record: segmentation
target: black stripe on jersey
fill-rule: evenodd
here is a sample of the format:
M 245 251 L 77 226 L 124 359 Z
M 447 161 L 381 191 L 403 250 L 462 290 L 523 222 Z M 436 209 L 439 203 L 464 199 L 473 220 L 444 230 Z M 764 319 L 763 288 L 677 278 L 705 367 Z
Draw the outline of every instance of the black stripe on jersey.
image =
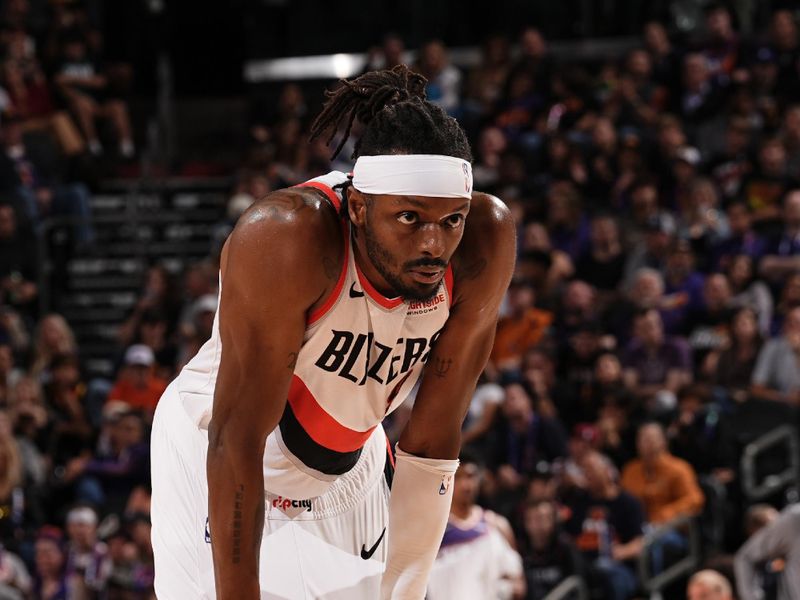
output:
M 310 468 L 329 475 L 341 475 L 351 470 L 361 455 L 362 449 L 344 453 L 332 450 L 315 442 L 303 428 L 294 414 L 291 406 L 287 401 L 279 426 L 283 442 L 287 449 L 305 465 Z

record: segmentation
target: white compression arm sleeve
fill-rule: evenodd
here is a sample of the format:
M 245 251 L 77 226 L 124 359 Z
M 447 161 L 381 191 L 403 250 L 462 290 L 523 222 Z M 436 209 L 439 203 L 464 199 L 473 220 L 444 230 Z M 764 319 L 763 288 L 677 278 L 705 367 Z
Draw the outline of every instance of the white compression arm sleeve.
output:
M 384 600 L 421 600 L 425 595 L 429 573 L 439 548 L 449 515 L 453 491 L 453 477 L 459 463 L 457 459 L 432 459 L 422 458 L 403 452 L 397 445 L 396 452 L 396 468 L 393 480 L 389 505 L 388 556 L 381 587 L 381 595 Z

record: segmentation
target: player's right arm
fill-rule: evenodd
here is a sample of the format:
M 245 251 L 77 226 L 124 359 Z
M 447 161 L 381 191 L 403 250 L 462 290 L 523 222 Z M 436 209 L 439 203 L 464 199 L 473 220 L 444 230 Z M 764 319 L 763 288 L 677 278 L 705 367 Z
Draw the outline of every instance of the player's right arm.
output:
M 321 199 L 309 191 L 288 190 L 271 194 L 244 214 L 231 235 L 222 254 L 222 290 L 219 311 L 219 324 L 222 348 L 209 433 L 207 472 L 209 492 L 209 517 L 217 597 L 221 600 L 259 600 L 259 551 L 264 515 L 263 454 L 267 435 L 276 427 L 283 412 L 297 356 L 303 340 L 307 314 L 334 286 L 341 252 L 337 223 L 333 211 L 319 206 Z

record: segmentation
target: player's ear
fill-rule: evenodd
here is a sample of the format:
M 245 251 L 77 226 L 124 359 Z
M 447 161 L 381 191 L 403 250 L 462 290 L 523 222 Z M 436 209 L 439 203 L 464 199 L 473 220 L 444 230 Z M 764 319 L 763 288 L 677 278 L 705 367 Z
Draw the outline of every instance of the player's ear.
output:
M 361 192 L 352 187 L 349 188 L 347 199 L 347 206 L 350 219 L 355 226 L 363 226 L 366 221 L 366 212 L 367 208 L 365 195 Z

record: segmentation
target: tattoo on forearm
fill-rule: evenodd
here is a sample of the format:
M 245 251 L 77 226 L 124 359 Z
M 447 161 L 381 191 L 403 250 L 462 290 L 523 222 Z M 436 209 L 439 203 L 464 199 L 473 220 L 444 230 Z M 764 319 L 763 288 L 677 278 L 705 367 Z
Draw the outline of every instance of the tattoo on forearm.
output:
M 446 359 L 437 357 L 434 361 L 434 374 L 438 377 L 442 378 L 446 376 L 451 367 L 453 360 L 448 358 Z
M 244 487 L 241 483 L 235 493 L 233 517 L 233 547 L 232 558 L 233 564 L 239 564 L 241 559 L 242 527 L 242 504 Z
M 288 358 L 287 368 L 293 371 L 295 369 L 297 362 L 298 357 L 298 353 L 296 352 L 292 352 L 290 353 L 289 353 L 287 358 Z

